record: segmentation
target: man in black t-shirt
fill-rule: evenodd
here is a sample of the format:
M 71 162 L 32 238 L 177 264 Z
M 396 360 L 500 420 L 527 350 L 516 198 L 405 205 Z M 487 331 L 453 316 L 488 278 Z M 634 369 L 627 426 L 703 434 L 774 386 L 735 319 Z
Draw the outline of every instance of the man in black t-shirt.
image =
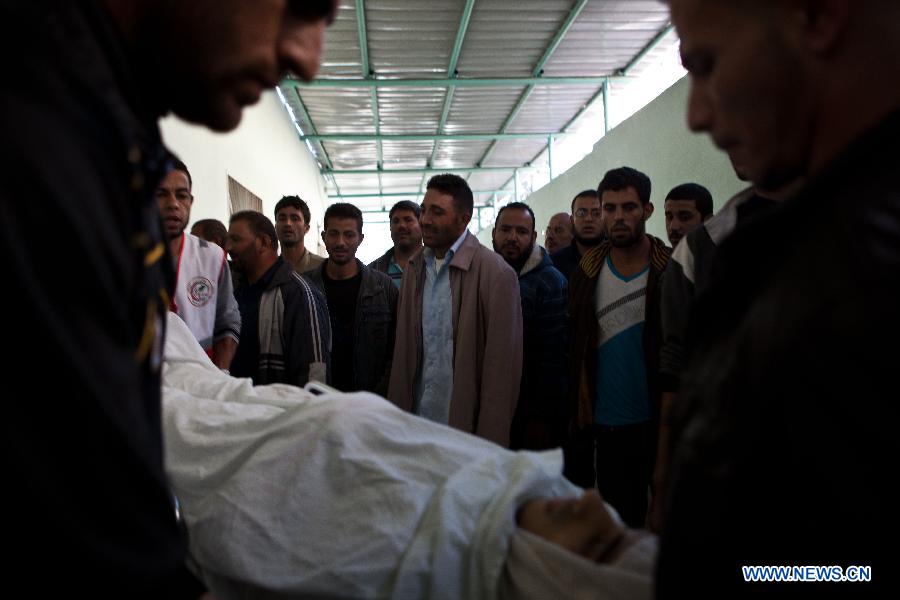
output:
M 322 238 L 328 254 L 327 260 L 319 267 L 304 274 L 324 291 L 327 298 L 332 330 L 332 385 L 343 391 L 370 391 L 385 395 L 390 374 L 396 323 L 396 306 L 399 293 L 389 276 L 366 266 L 356 258 L 357 249 L 364 239 L 362 231 L 362 213 L 356 206 L 345 203 L 332 204 L 326 211 Z

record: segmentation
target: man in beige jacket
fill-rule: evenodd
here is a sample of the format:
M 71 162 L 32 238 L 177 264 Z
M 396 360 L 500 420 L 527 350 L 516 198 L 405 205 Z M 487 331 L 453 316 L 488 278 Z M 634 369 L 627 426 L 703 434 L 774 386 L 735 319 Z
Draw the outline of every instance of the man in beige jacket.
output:
M 411 258 L 403 276 L 398 311 L 396 342 L 388 398 L 402 409 L 495 442 L 508 447 L 511 421 L 516 408 L 522 364 L 522 315 L 516 274 L 500 256 L 483 246 L 466 230 L 473 211 L 473 195 L 465 180 L 455 175 L 443 174 L 432 178 L 428 183 L 422 207 L 421 224 L 425 249 Z

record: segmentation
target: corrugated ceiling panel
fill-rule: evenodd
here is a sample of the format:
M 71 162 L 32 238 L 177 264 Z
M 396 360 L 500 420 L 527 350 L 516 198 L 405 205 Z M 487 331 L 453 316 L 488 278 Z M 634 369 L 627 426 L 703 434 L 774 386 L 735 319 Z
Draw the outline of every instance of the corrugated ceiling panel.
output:
M 340 4 L 334 23 L 328 28 L 325 38 L 325 44 L 322 63 L 319 73 L 319 78 L 337 78 L 358 77 L 362 76 L 362 64 L 359 43 L 355 4 L 352 0 L 343 0 Z
M 434 133 L 437 129 L 446 91 L 442 88 L 380 88 L 377 93 L 381 123 L 381 133 L 388 134 Z
M 529 76 L 568 15 L 573 5 L 572 0 L 517 0 L 513 2 L 506 0 L 480 0 L 475 6 L 458 67 L 461 77 L 504 77 Z
M 425 162 L 430 154 L 433 143 L 432 141 L 386 141 L 382 143 L 382 147 L 385 169 L 412 167 L 425 167 Z
M 374 134 L 375 130 L 370 91 L 362 88 L 305 88 L 301 90 L 302 98 L 319 134 Z
M 597 93 L 597 88 L 585 86 L 562 87 L 548 86 L 536 86 L 508 130 L 510 133 L 538 131 L 560 131 L 572 118 Z
M 471 174 L 473 175 L 468 179 L 470 186 L 473 190 L 497 190 L 504 184 L 509 181 L 513 174 L 512 172 L 507 173 L 493 172 L 480 172 Z
M 370 65 L 377 78 L 445 78 L 465 0 L 365 0 Z M 528 77 L 575 5 L 577 0 L 476 0 L 458 64 L 459 77 Z M 609 76 L 628 64 L 668 24 L 668 8 L 656 0 L 590 0 L 544 67 L 544 76 Z M 303 101 L 319 134 L 375 134 L 371 88 L 319 88 L 302 88 Z M 447 88 L 411 88 L 399 87 L 377 89 L 381 134 L 436 134 Z M 443 134 L 498 132 L 524 92 L 525 87 L 461 88 L 456 88 Z M 599 86 L 558 87 L 537 85 L 507 131 L 513 133 L 560 131 L 596 93 Z M 476 166 L 492 142 L 452 140 L 435 143 L 428 141 L 382 141 L 383 169 L 424 168 L 435 148 L 434 167 Z M 327 32 L 324 60 L 320 78 L 363 78 L 355 0 L 341 0 L 337 20 Z M 378 159 L 376 142 L 323 142 L 335 169 L 374 169 Z M 522 165 L 537 158 L 546 145 L 546 139 L 497 141 L 484 166 Z M 635 80 L 613 80 L 613 101 L 652 64 L 678 44 L 677 36 L 671 32 L 631 73 Z M 378 175 L 335 175 L 342 194 L 379 193 Z M 381 189 L 386 193 L 414 191 L 432 174 L 381 174 Z M 512 172 L 482 172 L 469 177 L 473 189 L 496 189 L 509 182 Z M 284 85 L 284 97 L 298 119 L 302 118 L 295 88 Z M 375 207 L 378 201 L 351 200 Z M 476 203 L 490 202 L 490 197 L 478 197 Z M 310 125 L 300 120 L 300 126 L 307 133 Z M 400 198 L 385 198 L 388 207 Z M 591 112 L 592 119 L 602 112 L 595 107 Z M 336 192 L 329 179 L 329 191 Z M 316 157 L 325 162 L 320 151 Z
M 534 159 L 548 142 L 537 140 L 514 140 L 512 141 L 501 141 L 497 143 L 495 148 L 483 166 L 491 166 L 517 164 L 524 164 Z
M 378 176 L 374 174 L 370 175 L 353 175 L 341 174 L 335 176 L 342 193 L 366 193 L 372 190 L 378 190 Z
M 488 141 L 465 141 L 452 140 L 448 141 L 442 141 L 438 143 L 434 164 L 435 168 L 439 168 L 451 166 L 474 166 L 476 161 L 481 157 L 486 150 L 490 142 Z
M 362 142 L 330 141 L 324 143 L 325 148 L 331 158 L 333 165 L 335 169 L 373 169 L 377 168 L 377 151 L 375 142 Z
M 668 23 L 669 13 L 667 6 L 655 0 L 592 0 L 586 6 L 544 68 L 545 76 L 596 76 L 612 74 L 626 66 Z
M 447 70 L 464 4 L 461 0 L 369 0 L 365 3 L 368 34 L 370 64 L 377 77 L 400 77 L 409 78 L 446 76 Z
M 523 92 L 524 88 L 458 88 L 455 92 L 445 130 L 446 133 L 492 133 L 498 131 Z

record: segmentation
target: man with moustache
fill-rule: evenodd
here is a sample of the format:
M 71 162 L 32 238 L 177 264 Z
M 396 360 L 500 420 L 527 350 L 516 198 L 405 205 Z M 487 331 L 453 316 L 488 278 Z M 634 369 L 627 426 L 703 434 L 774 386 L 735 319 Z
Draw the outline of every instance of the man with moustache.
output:
M 170 169 L 157 120 L 168 113 L 221 132 L 236 128 L 244 109 L 289 73 L 310 80 L 318 70 L 325 27 L 334 17 L 337 1 L 194 0 L 190 2 L 154 0 L 6 0 L 0 4 L 0 59 L 5 82 L 0 93 L 0 125 L 5 181 L 0 194 L 0 248 L 7 278 L 16 282 L 16 294 L 3 294 L 3 314 L 12 315 L 6 332 L 17 348 L 3 360 L 2 375 L 5 381 L 40 382 L 40 401 L 7 402 L 2 431 L 3 472 L 16 491 L 3 494 L 4 540 L 12 550 L 5 561 L 4 584 L 24 596 L 61 596 L 177 598 L 198 596 L 185 563 L 185 540 L 178 527 L 163 464 L 159 381 L 167 310 L 175 275 L 161 228 L 154 190 Z M 62 268 L 59 251 L 35 233 L 47 224 L 48 214 L 65 222 L 66 251 L 77 260 L 77 268 Z
M 310 230 L 311 213 L 307 203 L 298 196 L 291 195 L 280 198 L 275 207 L 276 230 L 281 249 L 281 256 L 288 262 L 294 266 L 295 271 L 301 274 L 318 267 L 324 262 L 325 258 L 311 252 L 305 247 L 305 236 Z
M 503 206 L 498 213 L 492 235 L 494 250 L 502 256 L 518 275 L 523 319 L 523 366 L 521 390 L 511 433 L 511 449 L 539 450 L 557 447 L 562 444 L 567 424 L 566 399 L 566 376 L 568 284 L 564 276 L 554 268 L 547 250 L 536 244 L 535 218 L 531 208 L 523 203 L 515 202 Z
M 633 527 L 643 526 L 647 511 L 647 500 L 658 435 L 659 386 L 658 382 L 660 333 L 659 280 L 672 251 L 662 241 L 645 233 L 645 223 L 654 210 L 650 201 L 651 183 L 646 175 L 630 167 L 620 167 L 606 173 L 598 188 L 603 214 L 602 222 L 607 239 L 586 254 L 570 280 L 571 333 L 573 337 L 571 366 L 573 425 L 575 436 L 570 452 L 569 474 L 573 481 L 585 487 L 597 487 L 604 498 L 618 510 L 624 521 Z
M 398 290 L 401 286 L 403 271 L 406 267 L 411 256 L 422 248 L 422 234 L 419 222 L 420 212 L 420 206 L 411 201 L 405 200 L 397 202 L 391 209 L 389 214 L 391 237 L 395 245 L 383 255 L 370 264 L 369 267 L 388 275 Z
M 713 216 L 713 200 L 709 191 L 704 187 L 695 183 L 684 183 L 673 188 L 666 197 L 664 203 L 664 211 L 667 235 L 672 248 L 676 247 L 681 239 Z
M 422 207 L 421 224 L 425 250 L 410 257 L 400 294 L 396 343 L 388 398 L 402 409 L 495 442 L 503 446 L 509 446 L 510 427 L 518 398 L 522 364 L 522 314 L 516 274 L 500 256 L 483 246 L 466 230 L 473 211 L 473 195 L 466 181 L 457 175 L 443 174 L 429 179 Z
M 327 304 L 322 292 L 295 271 L 292 265 L 277 254 L 278 243 L 274 225 L 265 215 L 250 209 L 233 214 L 230 219 L 228 238 L 228 251 L 236 267 L 244 275 L 235 292 L 242 319 L 241 341 L 232 363 L 231 373 L 236 377 L 250 378 L 257 385 L 284 383 L 301 387 L 311 380 L 330 383 L 331 349 L 331 333 Z
M 327 300 L 332 332 L 332 370 L 331 385 L 341 391 L 370 391 L 386 396 L 394 345 L 398 291 L 388 276 L 366 266 L 356 258 L 356 253 L 364 238 L 362 231 L 363 215 L 358 207 L 347 203 L 334 203 L 325 210 L 322 238 L 329 256 L 321 266 L 306 273 L 306 277 L 324 291 Z
M 185 164 L 175 159 L 172 168 L 155 190 L 163 225 L 163 232 L 167 239 L 176 273 L 175 291 L 170 302 L 170 309 L 182 318 L 217 367 L 228 372 L 237 347 L 240 334 L 240 314 L 233 293 L 231 274 L 222 248 L 185 232 L 193 201 L 191 176 Z
M 585 253 L 602 242 L 604 237 L 601 221 L 600 199 L 596 190 L 583 190 L 573 198 L 571 205 L 572 213 L 571 217 L 574 230 L 574 238 L 568 246 L 563 248 L 551 256 L 554 266 L 569 280 Z
M 669 0 L 673 22 L 680 37 L 682 62 L 692 78 L 686 118 L 691 129 L 708 133 L 742 175 L 762 190 L 778 190 L 800 179 L 803 185 L 776 207 L 743 222 L 718 247 L 708 287 L 700 291 L 694 311 L 705 315 L 695 328 L 673 428 L 674 439 L 656 587 L 661 598 L 702 595 L 706 597 L 791 596 L 805 594 L 894 597 L 898 586 L 889 546 L 873 542 L 873 533 L 897 531 L 896 501 L 889 485 L 896 459 L 896 354 L 889 345 L 900 336 L 897 300 L 900 296 L 900 209 L 896 174 L 900 156 L 896 142 L 900 129 L 900 3 L 887 0 L 749 0 L 745 1 Z M 740 567 L 750 565 L 870 565 L 872 581 L 859 583 L 747 582 Z
M 569 246 L 573 240 L 574 234 L 571 215 L 567 213 L 562 212 L 554 215 L 550 218 L 545 233 L 545 242 L 544 246 L 547 251 L 551 255 L 564 248 Z

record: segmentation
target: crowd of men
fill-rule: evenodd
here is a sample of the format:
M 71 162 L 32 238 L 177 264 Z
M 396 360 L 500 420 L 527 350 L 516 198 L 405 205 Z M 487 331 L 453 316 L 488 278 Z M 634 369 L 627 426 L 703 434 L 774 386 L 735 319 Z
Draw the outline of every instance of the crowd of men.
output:
M 710 589 L 720 598 L 747 593 L 740 565 L 871 565 L 880 586 L 891 585 L 892 572 L 874 532 L 896 530 L 896 513 L 887 494 L 892 452 L 895 353 L 885 349 L 900 333 L 900 224 L 896 172 L 900 65 L 900 4 L 892 0 L 668 0 L 691 82 L 687 124 L 710 135 L 752 187 L 711 219 L 708 197 L 695 185 L 679 186 L 666 196 L 666 224 L 676 251 L 644 231 L 653 209 L 648 176 L 628 166 L 598 175 L 599 185 L 572 198 L 570 215 L 555 215 L 547 227 L 552 256 L 536 245 L 534 214 L 525 205 L 509 205 L 497 215 L 491 251 L 467 231 L 473 210 L 472 192 L 460 177 L 439 174 L 429 182 L 422 206 L 397 205 L 390 215 L 395 248 L 369 268 L 355 259 L 364 224 L 353 207 L 337 205 L 326 215 L 322 236 L 329 257 L 315 257 L 302 244 L 311 216 L 295 198 L 282 199 L 272 220 L 251 210 L 232 214 L 225 243 L 232 265 L 215 245 L 185 233 L 193 200 L 191 174 L 164 149 L 157 120 L 169 112 L 221 132 L 236 128 L 243 110 L 287 71 L 309 81 L 319 68 L 325 27 L 335 18 L 335 0 L 296 2 L 101 0 L 70 2 L 9 0 L 0 5 L 5 80 L 0 113 L 6 179 L 0 204 L 0 248 L 15 292 L 2 296 L 14 347 L 2 364 L 7 382 L 35 386 L 36 393 L 10 398 L 3 424 L 3 464 L 11 489 L 2 499 L 10 557 L 7 586 L 49 595 L 87 589 L 95 596 L 198 597 L 204 589 L 186 566 L 184 533 L 178 526 L 163 467 L 160 416 L 160 368 L 167 310 L 178 311 L 217 366 L 260 383 L 324 381 L 349 389 L 383 390 L 401 408 L 505 445 L 565 448 L 567 474 L 585 486 L 596 486 L 629 524 L 663 531 L 655 585 L 660 597 L 680 597 Z M 50 216 L 65 223 L 68 255 L 37 233 Z M 196 232 L 221 239 L 222 226 L 198 221 Z
M 192 267 L 191 275 L 211 288 L 191 306 L 172 305 L 191 324 L 189 309 L 207 314 L 206 329 L 239 311 L 239 324 L 226 329 L 234 362 L 217 365 L 257 384 L 286 383 L 301 386 L 314 379 L 343 391 L 374 391 L 408 411 L 515 449 L 566 448 L 566 476 L 586 489 L 596 487 L 630 526 L 643 526 L 652 502 L 654 530 L 661 528 L 660 510 L 666 459 L 667 427 L 664 423 L 662 281 L 672 251 L 663 241 L 645 233 L 645 224 L 653 213 L 650 177 L 628 166 L 606 172 L 596 190 L 581 191 L 571 202 L 572 214 L 555 214 L 546 228 L 554 253 L 539 245 L 534 210 L 516 201 L 499 209 L 492 234 L 493 253 L 467 231 L 474 209 L 472 193 L 465 179 L 448 173 L 430 178 L 422 205 L 401 200 L 389 212 L 392 247 L 368 267 L 355 257 L 364 237 L 362 212 L 353 204 L 335 203 L 325 210 L 321 237 L 328 257 L 319 257 L 304 247 L 311 217 L 307 203 L 297 196 L 284 196 L 275 206 L 275 223 L 256 211 L 233 214 L 225 243 L 238 284 L 231 299 L 209 302 L 214 290 L 230 289 L 229 271 L 218 248 L 185 232 L 190 206 L 190 175 L 185 164 L 178 162 L 156 190 L 182 289 L 187 267 L 184 248 L 202 248 L 212 256 L 206 268 Z M 687 182 L 668 192 L 664 205 L 669 242 L 674 245 L 712 215 L 713 199 L 704 186 Z M 206 349 L 219 329 L 196 334 Z M 686 318 L 686 306 L 669 308 L 670 319 Z M 205 219 L 205 229 L 225 229 Z

